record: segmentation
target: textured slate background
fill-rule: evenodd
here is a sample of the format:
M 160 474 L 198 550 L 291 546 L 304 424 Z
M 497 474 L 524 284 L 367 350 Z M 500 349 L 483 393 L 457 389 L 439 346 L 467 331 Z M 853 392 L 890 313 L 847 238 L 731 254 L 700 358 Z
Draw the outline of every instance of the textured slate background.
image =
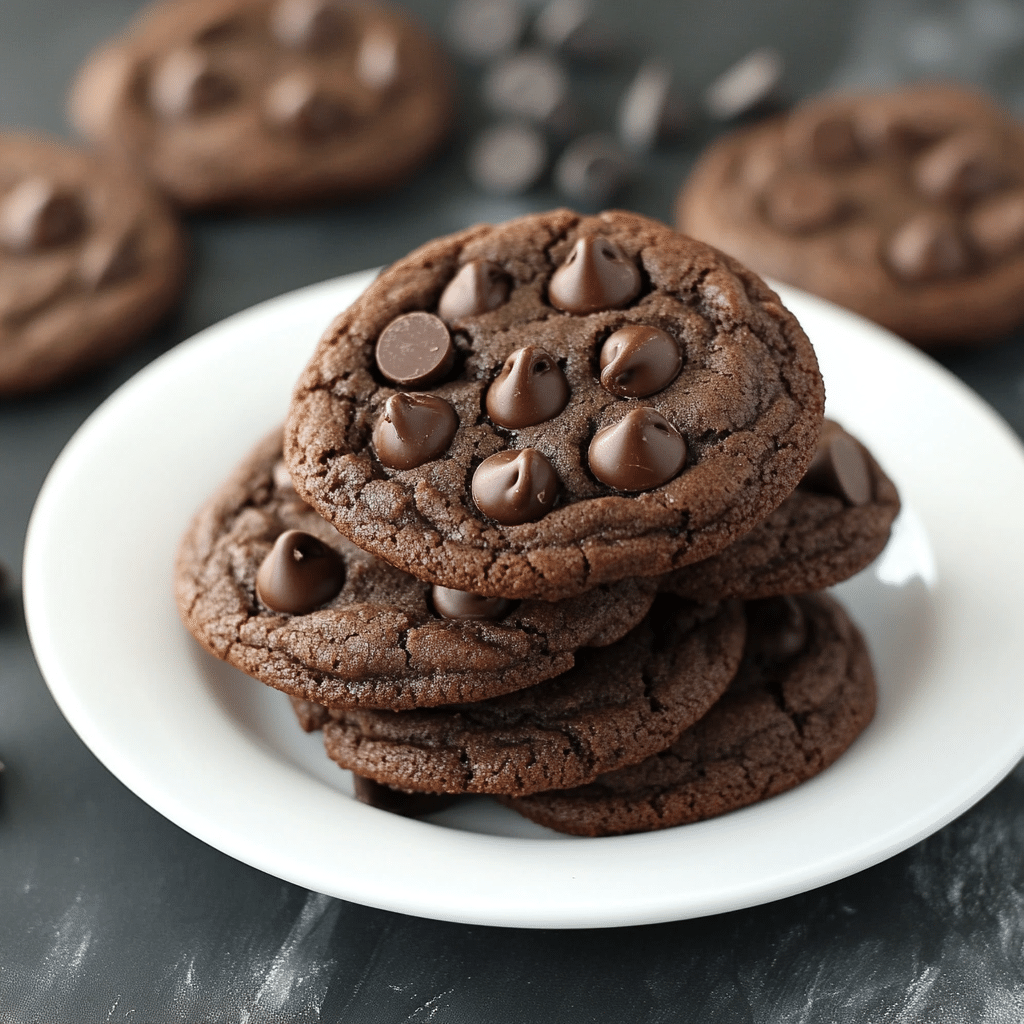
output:
M 816 891 L 763 907 L 691 922 L 606 931 L 532 932 L 436 923 L 373 910 L 298 889 L 236 863 L 174 827 L 131 794 L 101 766 L 70 730 L 47 693 L 28 644 L 16 583 L 0 612 L 0 756 L 9 764 L 0 809 L 0 1024 L 119 1022 L 435 1021 L 442 1022 L 738 1022 L 857 1021 L 944 1024 L 1024 1021 L 1024 768 L 1020 767 L 979 805 L 935 836 L 882 865 Z M 27 519 L 46 470 L 76 428 L 105 396 L 161 351 L 232 312 L 300 285 L 394 259 L 425 239 L 480 219 L 497 219 L 553 205 L 557 198 L 544 188 L 522 200 L 492 201 L 473 193 L 463 171 L 465 141 L 481 117 L 464 68 L 462 120 L 451 150 L 406 189 L 378 200 L 313 214 L 261 219 L 192 219 L 195 267 L 187 302 L 162 331 L 120 362 L 50 396 L 0 404 L 0 560 L 17 574 Z M 888 82 L 945 74 L 987 84 L 1024 115 L 1024 5 L 1003 0 L 969 0 L 955 5 L 894 0 L 722 0 L 706 6 L 672 0 L 635 0 L 628 6 L 605 2 L 603 10 L 637 46 L 672 59 L 684 84 L 693 91 L 756 44 L 774 43 L 788 57 L 788 92 L 797 98 L 833 85 Z M 62 100 L 72 73 L 91 47 L 122 26 L 139 5 L 135 0 L 4 0 L 0 4 L 0 124 L 67 133 Z M 1024 433 L 1024 339 L 1017 337 L 990 351 L 939 357 Z M 674 190 L 708 132 L 701 128 L 680 148 L 654 158 L 620 204 L 667 220 Z M 609 125 L 610 104 L 629 72 L 581 76 L 593 125 Z M 448 5 L 421 0 L 409 6 L 440 28 Z

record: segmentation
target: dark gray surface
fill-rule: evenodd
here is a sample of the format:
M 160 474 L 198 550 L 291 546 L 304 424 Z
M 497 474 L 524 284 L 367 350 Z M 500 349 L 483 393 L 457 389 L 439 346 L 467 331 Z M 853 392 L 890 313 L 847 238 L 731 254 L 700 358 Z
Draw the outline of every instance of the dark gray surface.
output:
M 443 924 L 362 908 L 298 889 L 236 863 L 179 830 L 134 797 L 102 767 L 71 731 L 50 698 L 30 652 L 16 582 L 0 613 L 0 756 L 8 765 L 0 807 L 0 1024 L 207 1021 L 661 1022 L 1018 1022 L 1024 1019 L 1024 768 L 1017 771 L 974 809 L 930 839 L 882 865 L 816 891 L 763 907 L 692 922 L 611 931 L 531 932 Z M 186 303 L 168 326 L 121 362 L 53 395 L 0 405 L 0 560 L 18 574 L 24 533 L 35 495 L 53 459 L 91 409 L 145 362 L 197 330 L 261 299 L 334 275 L 391 260 L 428 238 L 469 223 L 551 206 L 556 198 L 544 189 L 523 200 L 496 202 L 473 194 L 463 171 L 464 126 L 451 151 L 405 190 L 379 200 L 327 212 L 277 218 L 192 220 L 196 269 Z M 756 44 L 776 43 L 788 57 L 790 93 L 803 96 L 838 81 L 885 81 L 945 71 L 995 84 L 1008 102 L 1020 103 L 1024 6 L 996 0 L 976 0 L 952 6 L 895 0 L 681 3 L 677 0 L 636 0 L 629 5 L 604 4 L 626 36 L 669 57 L 692 91 Z M 126 0 L 0 0 L 0 123 L 62 132 L 65 84 L 90 47 L 121 26 L 139 4 Z M 1024 433 L 1024 345 L 1019 337 L 991 350 L 940 357 Z M 697 129 L 685 148 L 655 158 L 621 204 L 667 220 L 673 193 L 707 130 Z M 629 67 L 608 76 L 583 76 L 592 124 L 610 124 L 609 104 Z M 440 26 L 447 4 L 414 5 L 428 21 Z M 462 124 L 477 124 L 481 113 L 467 100 Z

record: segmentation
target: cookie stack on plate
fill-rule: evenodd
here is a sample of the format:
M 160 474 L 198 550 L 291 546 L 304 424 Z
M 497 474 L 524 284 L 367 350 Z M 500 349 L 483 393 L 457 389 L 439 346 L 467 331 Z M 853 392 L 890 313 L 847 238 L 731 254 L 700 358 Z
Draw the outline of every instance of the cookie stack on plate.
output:
M 397 809 L 430 808 L 417 794 L 492 793 L 533 819 L 570 832 L 602 834 L 663 827 L 723 812 L 790 787 L 833 761 L 871 718 L 874 678 L 862 639 L 836 603 L 812 592 L 858 571 L 882 549 L 899 505 L 895 490 L 865 448 L 834 424 L 823 429 L 823 387 L 811 345 L 795 320 L 759 278 L 717 251 L 638 215 L 614 212 L 590 218 L 555 210 L 438 239 L 393 265 L 327 330 L 296 388 L 287 424 L 262 443 L 194 520 L 181 546 L 176 573 L 178 606 L 189 629 L 214 654 L 291 695 L 304 728 L 323 728 L 329 756 L 358 775 L 360 796 Z

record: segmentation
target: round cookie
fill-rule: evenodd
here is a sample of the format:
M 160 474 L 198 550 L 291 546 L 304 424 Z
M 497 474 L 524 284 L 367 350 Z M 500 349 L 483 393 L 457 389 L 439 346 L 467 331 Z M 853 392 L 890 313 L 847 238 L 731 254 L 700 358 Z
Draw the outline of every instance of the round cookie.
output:
M 39 390 L 112 358 L 145 335 L 168 311 L 182 291 L 185 274 L 184 242 L 177 223 L 162 201 L 125 165 L 39 135 L 0 132 L 0 396 L 12 396 Z
M 731 598 L 752 599 L 822 590 L 855 575 L 873 561 L 884 548 L 900 506 L 897 489 L 867 449 L 834 421 L 825 420 L 815 460 L 796 490 L 757 527 L 716 555 L 667 574 L 660 583 L 662 589 L 696 601 L 711 601 Z
M 487 595 L 557 600 L 614 579 L 659 574 L 715 553 L 762 519 L 795 488 L 813 454 L 823 412 L 823 387 L 811 345 L 797 323 L 760 279 L 713 249 L 638 215 L 615 211 L 588 218 L 560 209 L 493 226 L 483 225 L 431 242 L 390 267 L 328 329 L 297 385 L 286 428 L 285 456 L 299 492 L 334 526 L 362 547 L 426 580 Z M 401 443 L 393 428 L 395 417 L 408 421 Z
M 92 141 L 128 153 L 170 197 L 185 208 L 232 207 L 280 207 L 382 191 L 405 180 L 432 154 L 448 131 L 453 106 L 447 60 L 433 39 L 406 15 L 384 5 L 343 0 L 166 0 L 147 9 L 125 34 L 94 53 L 81 70 L 71 95 L 71 116 L 78 130 Z
M 626 580 L 559 603 L 493 601 L 435 589 L 350 544 L 297 497 L 281 460 L 280 430 L 261 443 L 195 517 L 180 545 L 175 571 L 175 594 L 182 621 L 205 648 L 248 674 L 295 697 L 334 707 L 409 708 L 478 700 L 529 686 L 570 669 L 579 646 L 608 644 L 622 637 L 645 616 L 654 598 L 655 580 Z
M 1024 321 L 1024 127 L 979 93 L 948 85 L 926 85 L 889 93 L 831 96 L 809 102 L 790 113 L 715 141 L 701 157 L 677 199 L 676 226 L 734 255 L 757 271 L 798 286 L 869 317 L 921 346 L 983 342 L 1000 336 Z
M 459 793 L 522 794 L 583 784 L 601 773 L 639 761 L 670 744 L 681 731 L 701 717 L 728 686 L 740 662 L 745 632 L 742 605 L 694 605 L 663 595 L 644 622 L 621 641 L 605 649 L 580 651 L 573 670 L 529 689 L 475 704 L 395 713 L 358 709 L 333 710 L 323 732 L 327 754 L 341 766 L 386 785 L 413 791 Z
M 705 717 L 681 735 L 670 747 L 638 764 L 602 776 L 587 786 L 508 800 L 509 805 L 528 818 L 559 831 L 592 836 L 656 830 L 716 816 L 784 792 L 824 770 L 844 752 L 873 717 L 876 698 L 874 675 L 865 641 L 841 607 L 825 594 L 774 598 L 747 605 L 748 637 L 742 665 L 729 689 Z

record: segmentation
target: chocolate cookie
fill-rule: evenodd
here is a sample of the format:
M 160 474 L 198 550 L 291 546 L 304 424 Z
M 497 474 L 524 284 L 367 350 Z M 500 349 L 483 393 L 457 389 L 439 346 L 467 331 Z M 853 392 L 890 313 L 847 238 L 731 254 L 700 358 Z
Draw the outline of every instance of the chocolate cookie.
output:
M 752 599 L 824 589 L 851 577 L 873 561 L 885 546 L 900 505 L 897 490 L 867 449 L 837 424 L 826 419 L 812 465 L 798 487 L 765 521 L 718 554 L 665 575 L 661 588 L 693 600 Z
M 587 218 L 562 210 L 525 217 L 496 227 L 482 225 L 430 243 L 392 266 L 328 329 L 297 385 L 286 430 L 285 456 L 299 492 L 332 524 L 362 547 L 429 581 L 495 596 L 556 600 L 623 577 L 655 575 L 715 553 L 763 519 L 796 485 L 812 457 L 822 417 L 823 389 L 813 350 L 799 325 L 762 281 L 729 258 L 644 217 L 619 211 Z
M 803 105 L 790 114 L 730 135 L 713 144 L 700 159 L 677 200 L 676 221 L 679 228 L 724 249 L 759 272 L 792 283 L 863 314 L 919 345 L 979 342 L 999 336 L 1024 321 L 1024 128 L 978 93 L 951 86 L 928 85 L 887 93 L 827 97 Z
M 655 580 L 626 580 L 556 604 L 483 598 L 425 584 L 350 544 L 297 497 L 281 461 L 280 430 L 261 443 L 224 486 L 196 516 L 182 542 L 176 565 L 176 597 L 181 618 L 206 649 L 252 676 L 297 697 L 336 707 L 408 708 L 482 699 L 532 685 L 571 668 L 578 647 L 608 644 L 622 637 L 645 616 L 654 598 Z
M 742 665 L 729 689 L 705 717 L 681 735 L 670 747 L 639 764 L 604 775 L 588 786 L 508 800 L 509 805 L 528 818 L 560 831 L 583 835 L 607 835 L 660 829 L 713 817 L 776 795 L 823 771 L 843 753 L 873 717 L 876 696 L 874 676 L 864 639 L 839 605 L 825 594 L 770 599 L 748 605 L 748 639 Z
M 113 357 L 146 334 L 163 317 L 180 294 L 184 281 L 185 257 L 181 231 L 161 200 L 125 165 L 38 135 L 0 133 L 0 395 L 10 396 L 39 390 Z
M 671 743 L 682 731 L 702 716 L 727 687 L 739 664 L 744 638 L 744 618 L 741 605 L 694 605 L 663 595 L 641 626 L 607 649 L 579 651 L 576 667 L 563 675 L 519 692 L 473 704 L 396 713 L 358 709 L 332 710 L 323 731 L 328 755 L 341 766 L 384 784 L 414 791 L 458 793 L 525 794 L 586 783 L 604 771 L 640 761 Z
M 71 115 L 78 129 L 91 140 L 126 152 L 143 165 L 153 180 L 183 207 L 277 207 L 379 191 L 403 181 L 430 156 L 448 130 L 452 103 L 447 63 L 441 50 L 421 27 L 391 7 L 343 0 L 169 0 L 151 7 L 121 37 L 94 53 L 81 71 L 71 97 Z

